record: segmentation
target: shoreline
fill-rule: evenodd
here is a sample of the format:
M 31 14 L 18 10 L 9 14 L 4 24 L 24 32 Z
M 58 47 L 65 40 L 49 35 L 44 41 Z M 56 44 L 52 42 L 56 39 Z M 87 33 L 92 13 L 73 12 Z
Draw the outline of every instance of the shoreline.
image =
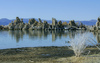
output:
M 15 49 L 22 49 L 33 48 L 62 48 L 64 47 L 69 48 L 67 46 L 42 46 L 38 47 L 24 47 L 12 48 L 8 48 L 0 49 L 0 50 L 4 50 Z
M 20 47 L 16 48 L 18 47 L 14 48 L 8 48 L 0 49 L 0 50 L 4 50 L 13 49 L 20 49 L 33 48 L 67 48 L 68 50 L 68 46 L 38 46 L 40 47 L 36 46 L 38 47 Z M 88 48 L 92 48 L 90 47 L 96 48 L 96 46 L 91 46 L 92 45 L 88 46 L 86 47 Z M 100 44 L 98 45 L 97 46 L 100 46 Z M 69 45 L 69 47 L 70 47 L 70 46 Z

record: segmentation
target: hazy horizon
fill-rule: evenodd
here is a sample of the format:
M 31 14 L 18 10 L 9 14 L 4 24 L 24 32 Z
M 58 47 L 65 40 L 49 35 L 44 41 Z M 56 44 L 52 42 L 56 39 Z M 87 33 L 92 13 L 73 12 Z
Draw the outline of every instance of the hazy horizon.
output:
M 92 19 L 88 20 L 74 20 L 77 21 L 87 21 L 96 20 L 98 19 Z M 12 20 L 16 20 L 16 16 L 14 19 L 4 18 L 0 18 L 1 19 L 5 19 Z M 44 19 L 40 18 L 42 20 L 51 20 L 52 22 L 52 18 L 50 19 Z M 71 21 L 73 19 L 69 20 L 61 20 L 64 21 Z M 31 19 L 33 18 L 22 18 L 25 19 Z M 55 19 L 59 21 L 60 20 L 62 19 L 59 19 L 59 20 L 55 18 Z M 34 19 L 38 19 L 39 18 L 34 18 Z M 20 16 L 19 18 L 21 19 Z

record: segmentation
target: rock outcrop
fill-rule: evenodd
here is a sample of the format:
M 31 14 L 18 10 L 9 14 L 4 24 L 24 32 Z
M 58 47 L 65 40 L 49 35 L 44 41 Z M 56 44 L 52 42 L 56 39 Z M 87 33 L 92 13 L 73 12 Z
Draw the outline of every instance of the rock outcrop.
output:
M 57 20 L 54 18 L 52 18 L 52 29 L 56 29 L 57 27 Z
M 25 30 L 29 29 L 29 24 L 25 23 L 25 27 L 24 25 L 23 30 Z
M 67 24 L 70 26 L 76 26 L 76 25 L 74 20 L 72 20 Z
M 91 31 L 96 31 L 100 30 L 100 18 L 98 18 L 98 19 L 95 26 L 92 27 Z
M 43 29 L 47 29 L 48 27 L 49 26 L 47 21 L 44 21 L 43 24 Z
M 100 18 L 98 18 L 98 21 L 96 23 L 96 27 L 100 27 Z
M 58 23 L 58 27 L 59 29 L 63 29 L 62 21 L 59 21 Z
M 13 20 L 10 24 L 9 22 L 8 28 L 10 29 L 14 29 L 15 25 L 13 22 Z
M 38 19 L 39 21 L 37 25 L 37 29 L 42 29 L 44 23 L 42 23 L 42 20 L 40 18 Z M 48 24 L 47 22 L 46 24 Z
M 62 24 L 63 26 L 67 26 L 68 25 L 67 22 L 63 22 Z
M 33 19 L 29 19 L 28 24 L 31 25 L 36 21 L 34 18 Z
M 9 22 L 8 28 L 11 29 L 17 29 L 15 30 L 22 29 L 24 26 L 23 19 L 20 20 L 19 17 L 16 17 L 16 21 L 15 19 L 13 23 L 13 20 L 10 24 Z
M 28 29 L 32 30 L 36 29 L 39 30 L 37 29 L 41 30 L 39 29 L 43 30 L 41 29 L 46 30 L 53 30 L 54 29 L 58 30 L 61 29 L 59 30 L 63 29 L 67 29 L 70 28 L 68 29 L 76 28 L 77 30 L 78 26 L 78 24 L 77 26 L 74 20 L 71 20 L 67 25 L 67 22 L 63 22 L 62 24 L 62 21 L 56 22 L 58 21 L 54 18 L 52 18 L 52 24 L 47 22 L 48 21 L 43 21 L 42 23 L 42 21 L 39 17 L 37 22 L 34 18 L 30 19 L 29 19 L 28 23 L 24 23 L 22 18 L 21 20 L 19 17 L 16 17 L 16 20 L 15 20 L 10 23 L 8 24 L 10 25 L 4 26 L 0 26 L 0 29 L 5 29 L 18 30 L 28 30 Z M 100 24 L 99 25 L 100 19 L 98 19 L 97 26 L 99 26 Z M 85 27 L 85 26 L 84 25 L 84 27 Z

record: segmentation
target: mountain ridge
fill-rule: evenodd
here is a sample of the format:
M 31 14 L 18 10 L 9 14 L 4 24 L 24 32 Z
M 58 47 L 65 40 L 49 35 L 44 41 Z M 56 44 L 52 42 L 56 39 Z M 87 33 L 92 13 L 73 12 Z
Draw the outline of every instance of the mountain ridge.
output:
M 83 20 L 85 21 L 78 21 L 80 20 L 74 22 L 79 22 L 80 24 L 80 22 L 84 24 L 85 25 L 95 25 L 97 21 L 98 20 L 93 19 L 88 21 Z M 1 19 L 0 20 L 0 25 L 7 25 L 16 19 L 11 19 L 3 18 Z M 29 19 L 32 19 L 30 18 L 23 18 L 23 22 L 26 23 L 28 23 Z M 65 22 L 69 23 L 69 20 L 62 20 L 60 21 Z M 52 23 L 52 20 L 45 20 L 49 23 Z M 43 23 L 44 20 L 45 19 L 41 19 Z M 37 21 L 39 20 L 35 18 L 36 22 Z M 59 21 L 61 20 L 56 20 Z

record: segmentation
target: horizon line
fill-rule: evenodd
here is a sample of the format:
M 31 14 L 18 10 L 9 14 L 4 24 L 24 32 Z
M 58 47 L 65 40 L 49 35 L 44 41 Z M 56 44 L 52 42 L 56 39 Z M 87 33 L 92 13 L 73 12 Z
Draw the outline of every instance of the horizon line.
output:
M 91 21 L 91 20 L 97 20 L 97 19 L 90 19 L 90 20 L 74 20 L 74 19 L 72 19 L 70 20 L 68 19 L 69 20 L 57 19 L 55 18 L 56 20 L 60 21 L 61 20 L 61 21 L 71 21 L 71 20 L 74 20 L 74 21 Z M 8 19 L 8 20 L 13 20 L 17 18 L 9 19 L 9 18 L 0 18 L 0 19 Z M 52 18 L 51 19 L 42 19 L 42 18 L 40 18 L 41 20 L 52 20 Z M 21 18 L 19 17 L 20 19 L 32 19 L 32 18 Z M 38 18 L 34 18 L 34 19 L 38 19 Z M 54 18 L 54 17 L 53 17 Z

